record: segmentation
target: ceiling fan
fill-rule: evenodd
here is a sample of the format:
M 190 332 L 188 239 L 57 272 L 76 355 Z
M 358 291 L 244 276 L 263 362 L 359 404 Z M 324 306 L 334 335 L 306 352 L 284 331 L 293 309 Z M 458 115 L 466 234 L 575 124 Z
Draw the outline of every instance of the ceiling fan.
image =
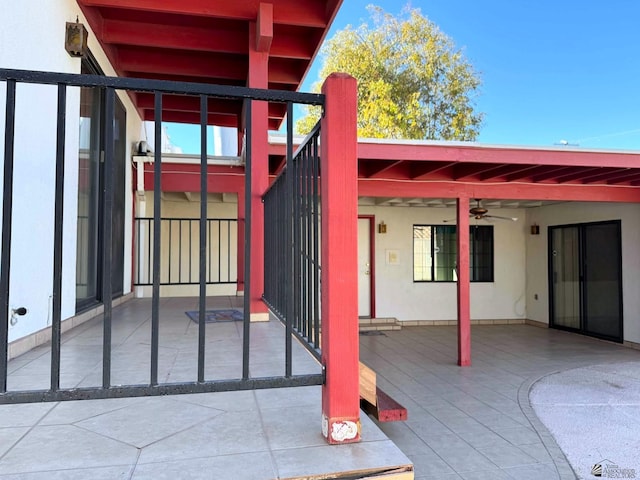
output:
M 489 211 L 481 205 L 481 199 L 475 199 L 476 203 L 476 206 L 469 208 L 469 217 L 478 220 L 485 220 L 490 221 L 494 219 L 503 220 L 516 221 L 519 219 L 516 217 L 508 217 L 493 215 L 488 214 Z M 457 219 L 450 219 L 448 220 L 444 220 L 444 222 L 455 222 Z

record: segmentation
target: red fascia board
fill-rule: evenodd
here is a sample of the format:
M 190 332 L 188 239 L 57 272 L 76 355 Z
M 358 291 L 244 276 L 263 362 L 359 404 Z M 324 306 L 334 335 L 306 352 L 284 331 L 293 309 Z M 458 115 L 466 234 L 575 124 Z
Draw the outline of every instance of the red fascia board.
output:
M 466 146 L 458 145 L 413 144 L 369 143 L 361 142 L 358 146 L 358 155 L 359 159 L 438 161 L 460 163 L 517 164 L 601 167 L 640 167 L 640 154 L 623 152 L 564 151 L 560 150 L 507 147 Z
M 200 165 L 196 164 L 178 164 L 167 162 L 163 162 L 162 167 L 161 190 L 167 192 L 200 192 Z M 240 167 L 217 166 L 213 165 L 208 167 L 208 174 L 207 178 L 208 192 L 213 193 L 234 193 L 241 192 L 244 185 L 244 169 Z M 153 164 L 145 164 L 144 175 L 145 185 L 148 190 L 153 191 L 154 177 Z
M 461 196 L 472 198 L 508 198 L 525 200 L 534 199 L 542 200 L 581 201 L 624 202 L 635 203 L 640 202 L 640 189 L 629 186 L 619 186 L 568 184 L 501 183 L 465 182 L 443 181 L 409 181 L 366 179 L 359 179 L 358 188 L 358 196 L 373 197 L 429 198 L 457 198 Z

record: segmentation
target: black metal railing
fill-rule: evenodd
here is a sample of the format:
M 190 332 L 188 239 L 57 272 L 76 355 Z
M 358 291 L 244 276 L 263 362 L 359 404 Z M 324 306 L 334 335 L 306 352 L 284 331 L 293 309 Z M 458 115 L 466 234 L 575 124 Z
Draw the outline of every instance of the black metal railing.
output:
M 318 123 L 293 155 L 291 146 L 287 151 L 287 163 L 281 173 L 264 196 L 265 212 L 265 286 L 264 299 L 276 316 L 281 319 L 316 358 L 320 359 L 320 269 L 320 242 L 321 238 L 319 188 L 320 163 L 319 152 L 320 123 Z M 291 350 L 290 344 L 287 349 L 288 356 Z M 288 137 L 292 135 L 290 127 Z
M 195 285 L 199 283 L 199 219 L 191 218 L 161 218 L 161 260 L 160 285 Z M 206 219 L 206 285 L 237 283 L 237 219 Z M 134 284 L 138 286 L 152 285 L 153 271 L 154 265 L 152 259 L 154 218 L 135 218 L 135 263 Z
M 207 195 L 207 128 L 209 97 L 244 101 L 245 141 L 245 220 L 246 224 L 244 240 L 245 259 L 251 256 L 251 130 L 253 101 L 286 103 L 288 115 L 288 152 L 292 151 L 292 118 L 293 104 L 324 105 L 324 95 L 168 81 L 0 69 L 0 82 L 6 85 L 4 145 L 2 224 L 0 267 L 0 403 L 15 403 L 191 393 L 321 384 L 325 380 L 323 374 L 292 375 L 291 354 L 292 327 L 317 347 L 319 330 L 311 323 L 301 324 L 303 311 L 318 311 L 318 289 L 304 294 L 299 289 L 317 286 L 317 260 L 304 262 L 301 252 L 317 251 L 319 234 L 317 226 L 297 224 L 298 219 L 311 217 L 315 222 L 318 218 L 317 201 L 312 206 L 294 206 L 287 202 L 289 232 L 296 232 L 295 248 L 298 256 L 289 260 L 291 275 L 308 276 L 305 283 L 289 278 L 289 288 L 297 291 L 292 302 L 287 301 L 286 357 L 282 375 L 266 377 L 249 377 L 251 323 L 249 306 L 251 278 L 250 261 L 244 261 L 244 319 L 242 331 L 242 376 L 236 379 L 205 379 L 206 333 L 207 240 L 208 236 Z M 151 280 L 152 284 L 149 382 L 144 384 L 113 386 L 111 378 L 113 305 L 111 276 L 113 271 L 112 228 L 114 201 L 114 105 L 117 90 L 128 92 L 149 92 L 154 95 L 155 143 L 154 147 L 153 192 L 162 192 L 162 128 L 163 96 L 173 94 L 194 96 L 200 99 L 200 217 L 198 221 L 198 283 L 199 287 L 197 361 L 193 381 L 177 383 L 158 383 L 161 267 L 163 243 L 170 242 L 162 236 L 161 201 L 154 202 L 152 227 Z M 54 85 L 57 89 L 56 158 L 53 251 L 53 295 L 51 335 L 50 386 L 44 390 L 7 391 L 9 305 L 12 229 L 16 100 L 16 85 L 23 84 Z M 67 89 L 75 87 L 99 88 L 103 90 L 105 121 L 102 127 L 104 179 L 101 190 L 103 208 L 101 218 L 102 222 L 100 297 L 103 303 L 102 377 L 100 386 L 84 388 L 60 388 L 62 299 L 63 239 L 78 232 L 64 231 L 64 198 L 73 198 L 65 192 L 65 152 L 72 150 L 67 148 L 65 127 L 69 116 L 80 113 L 67 111 Z M 290 177 L 288 189 L 298 198 L 308 197 L 311 191 L 317 192 L 317 160 L 310 163 L 300 160 L 295 168 L 297 178 L 316 178 L 310 183 L 302 184 Z M 317 159 L 317 136 L 308 156 Z M 315 243 L 301 240 L 303 233 L 315 239 Z M 293 323 L 294 312 L 300 315 Z

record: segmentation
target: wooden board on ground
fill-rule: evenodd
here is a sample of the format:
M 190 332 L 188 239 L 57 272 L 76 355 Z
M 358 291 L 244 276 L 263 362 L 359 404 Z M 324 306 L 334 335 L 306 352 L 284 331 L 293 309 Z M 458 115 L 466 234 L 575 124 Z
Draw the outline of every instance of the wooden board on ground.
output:
M 375 406 L 377 402 L 376 391 L 376 373 L 371 369 L 361 362 L 359 364 L 359 375 L 360 397 L 364 399 L 369 403 Z

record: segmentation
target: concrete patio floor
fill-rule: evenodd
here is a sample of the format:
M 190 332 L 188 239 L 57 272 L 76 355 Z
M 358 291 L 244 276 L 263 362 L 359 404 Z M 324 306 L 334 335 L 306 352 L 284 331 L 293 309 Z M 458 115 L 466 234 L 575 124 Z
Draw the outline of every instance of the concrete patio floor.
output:
M 354 474 L 364 478 L 366 472 L 392 471 L 398 467 L 410 468 L 411 462 L 368 417 L 362 417 L 363 441 L 357 444 L 329 446 L 321 434 L 321 386 L 264 390 L 14 405 L 0 405 L 0 479 L 32 480 L 47 479 L 207 479 L 218 478 L 243 480 L 335 478 L 339 475 Z M 132 300 L 114 309 L 112 339 L 112 384 L 149 383 L 151 301 Z M 161 299 L 160 320 L 159 382 L 194 381 L 197 373 L 197 326 L 184 312 L 197 309 L 197 300 L 192 298 Z M 61 353 L 61 386 L 68 387 L 99 385 L 101 381 L 102 321 L 97 318 L 63 334 Z M 232 379 L 242 377 L 242 322 L 207 323 L 206 379 Z M 278 320 L 251 324 L 250 377 L 284 375 L 284 328 Z M 8 390 L 46 389 L 49 381 L 50 348 L 43 345 L 9 362 Z M 320 365 L 295 341 L 293 347 L 293 374 L 320 373 Z M 207 298 L 207 308 L 239 308 L 242 300 L 234 297 Z M 399 479 L 411 480 L 414 474 L 410 471 Z
M 462 368 L 455 365 L 457 354 L 456 327 L 409 327 L 375 336 L 361 336 L 360 359 L 377 372 L 378 384 L 396 400 L 408 408 L 408 421 L 380 425 L 381 429 L 414 463 L 416 480 L 437 479 L 521 479 L 576 479 L 574 471 L 551 434 L 536 415 L 530 404 L 529 393 L 537 381 L 553 373 L 590 365 L 612 364 L 616 362 L 640 362 L 640 351 L 576 334 L 525 325 L 472 326 L 472 367 Z M 622 465 L 631 465 L 635 459 L 614 458 Z
M 556 372 L 589 365 L 640 361 L 640 352 L 587 337 L 524 325 L 472 326 L 472 367 L 457 367 L 456 327 L 409 327 L 376 335 L 360 335 L 361 360 L 377 371 L 379 386 L 408 409 L 408 421 L 377 425 L 363 414 L 363 443 L 338 447 L 326 445 L 320 433 L 320 387 L 312 387 L 125 399 L 0 406 L 0 479 L 69 479 L 218 478 L 241 479 L 304 478 L 346 471 L 354 473 L 348 478 L 365 478 L 363 471 L 415 464 L 415 479 L 567 479 L 576 477 L 560 448 L 530 407 L 529 390 L 539 379 Z M 132 300 L 114 310 L 114 383 L 148 382 L 150 301 Z M 194 380 L 197 325 L 187 318 L 183 311 L 196 309 L 196 299 L 163 299 L 161 303 L 160 381 Z M 62 386 L 99 384 L 101 328 L 98 318 L 63 335 Z M 207 378 L 237 378 L 239 374 L 241 323 L 207 324 Z M 276 375 L 283 372 L 283 328 L 277 321 L 251 324 L 251 376 Z M 46 388 L 49 376 L 48 348 L 42 346 L 10 362 L 9 389 Z M 297 344 L 294 353 L 294 373 L 317 373 L 319 365 Z M 239 298 L 208 299 L 208 308 L 238 307 Z

